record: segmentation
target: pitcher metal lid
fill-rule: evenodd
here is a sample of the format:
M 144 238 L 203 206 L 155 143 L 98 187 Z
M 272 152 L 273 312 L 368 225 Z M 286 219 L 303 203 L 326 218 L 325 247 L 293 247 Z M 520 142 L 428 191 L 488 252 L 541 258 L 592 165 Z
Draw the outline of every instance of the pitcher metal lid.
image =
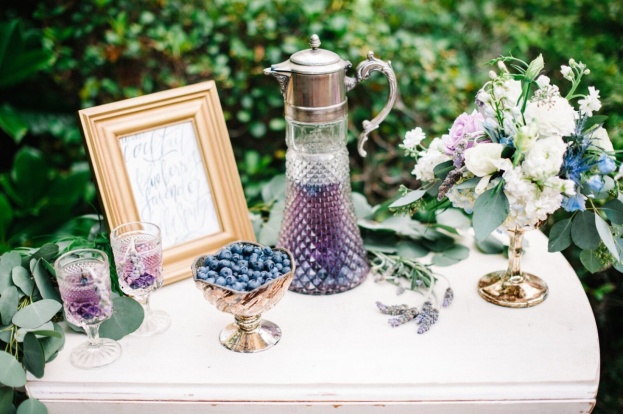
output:
M 315 75 L 331 73 L 343 70 L 350 67 L 351 63 L 342 59 L 334 52 L 324 49 L 319 48 L 321 44 L 318 36 L 315 34 L 311 36 L 309 44 L 311 48 L 299 51 L 291 55 L 290 59 L 281 63 L 271 66 L 272 71 Z

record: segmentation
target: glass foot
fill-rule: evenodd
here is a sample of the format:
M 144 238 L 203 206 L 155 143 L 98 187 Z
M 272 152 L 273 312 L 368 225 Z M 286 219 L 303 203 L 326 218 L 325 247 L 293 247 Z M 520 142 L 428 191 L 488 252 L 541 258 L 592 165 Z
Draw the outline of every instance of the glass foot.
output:
M 70 361 L 75 367 L 83 369 L 88 369 L 106 366 L 115 361 L 121 356 L 121 347 L 118 342 L 107 338 L 101 338 L 97 344 L 93 345 L 90 342 L 86 342 L 80 345 L 73 350 L 70 356 Z
M 522 272 L 520 277 L 509 278 L 506 271 L 498 271 L 487 274 L 480 279 L 478 286 L 478 291 L 481 297 L 487 301 L 496 305 L 511 308 L 522 308 L 531 307 L 539 304 L 545 300 L 548 294 L 548 289 L 547 285 L 541 278 L 529 273 Z
M 235 352 L 246 353 L 252 353 L 262 351 L 270 348 L 279 342 L 283 333 L 277 324 L 266 320 L 262 320 L 257 327 L 251 331 L 245 331 L 236 323 L 229 324 L 221 332 L 219 338 L 222 345 L 227 348 Z
M 160 310 L 151 310 L 145 313 L 144 321 L 141 325 L 132 335 L 144 337 L 152 336 L 161 333 L 165 331 L 170 327 L 171 323 L 171 319 L 168 313 Z

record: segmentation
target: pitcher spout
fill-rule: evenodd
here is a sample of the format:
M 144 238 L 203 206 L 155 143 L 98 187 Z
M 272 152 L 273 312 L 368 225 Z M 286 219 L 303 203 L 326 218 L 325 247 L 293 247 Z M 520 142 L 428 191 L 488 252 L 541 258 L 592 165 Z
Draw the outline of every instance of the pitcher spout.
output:
M 285 72 L 277 71 L 275 64 L 269 68 L 264 69 L 263 73 L 266 75 L 275 77 L 279 84 L 281 92 L 285 101 L 286 99 L 288 84 L 290 80 L 290 72 Z

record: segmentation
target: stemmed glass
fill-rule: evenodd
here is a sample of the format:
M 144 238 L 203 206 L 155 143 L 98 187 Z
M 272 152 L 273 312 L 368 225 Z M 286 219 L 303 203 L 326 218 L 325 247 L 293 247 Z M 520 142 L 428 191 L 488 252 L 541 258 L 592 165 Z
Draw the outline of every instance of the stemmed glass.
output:
M 82 327 L 88 335 L 88 341 L 75 348 L 70 355 L 70 360 L 73 365 L 79 368 L 88 369 L 108 365 L 120 357 L 121 349 L 119 343 L 111 339 L 99 337 L 99 327 L 101 323 L 112 315 L 111 285 L 108 258 L 104 252 L 94 249 L 80 249 L 67 252 L 59 257 L 54 264 L 67 321 L 71 323 Z
M 171 322 L 170 317 L 166 312 L 159 310 L 151 310 L 149 300 L 151 293 L 162 286 L 163 282 L 162 265 L 162 252 L 161 231 L 157 225 L 147 222 L 134 222 L 121 225 L 112 230 L 110 239 L 115 260 L 115 264 L 121 288 L 123 292 L 135 299 L 142 305 L 145 312 L 144 321 L 134 334 L 140 336 L 151 336 L 162 332 L 169 328 Z

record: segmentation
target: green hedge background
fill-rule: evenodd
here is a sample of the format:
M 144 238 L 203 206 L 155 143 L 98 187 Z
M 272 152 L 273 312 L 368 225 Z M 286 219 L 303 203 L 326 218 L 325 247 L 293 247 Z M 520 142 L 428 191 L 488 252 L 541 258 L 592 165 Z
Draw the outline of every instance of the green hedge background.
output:
M 601 91 L 603 107 L 600 113 L 610 116 L 605 125 L 617 149 L 623 149 L 623 76 L 620 63 L 623 56 L 623 5 L 620 0 L 512 0 L 502 1 L 346 0 L 208 1 L 186 0 L 48 0 L 41 2 L 4 0 L 0 18 L 0 252 L 21 246 L 36 246 L 65 235 L 89 232 L 83 215 L 97 212 L 97 200 L 76 115 L 78 109 L 211 79 L 216 81 L 249 206 L 259 201 L 261 186 L 285 168 L 283 101 L 276 81 L 261 74 L 264 68 L 287 59 L 295 51 L 306 48 L 310 34 L 319 34 L 323 48 L 333 50 L 356 65 L 371 49 L 382 60 L 391 60 L 398 78 L 400 98 L 387 120 L 372 135 L 367 159 L 357 157 L 354 142 L 363 122 L 381 109 L 385 102 L 387 85 L 380 74 L 349 93 L 351 164 L 354 188 L 376 203 L 392 197 L 400 184 L 415 186 L 412 167 L 397 147 L 406 131 L 420 125 L 432 136 L 445 132 L 459 113 L 472 110 L 474 94 L 487 77 L 486 61 L 506 52 L 529 61 L 543 52 L 547 74 L 556 83 L 564 82 L 558 70 L 572 57 L 585 63 L 592 70 L 587 82 Z M 596 413 L 619 413 L 623 408 L 623 293 L 622 276 L 610 269 L 592 275 L 578 269 L 598 322 L 602 356 L 602 372 Z M 577 252 L 569 250 L 564 253 L 578 270 Z

